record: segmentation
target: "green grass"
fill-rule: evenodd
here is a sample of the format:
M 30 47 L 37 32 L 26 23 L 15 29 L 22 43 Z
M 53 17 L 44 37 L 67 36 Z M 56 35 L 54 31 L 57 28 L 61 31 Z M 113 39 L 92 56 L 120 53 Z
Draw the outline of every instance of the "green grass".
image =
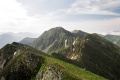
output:
M 10 61 L 4 69 L 2 73 L 1 75 L 0 73 L 0 77 L 1 76 L 7 73 L 7 72 L 10 68 L 10 66 L 11 68 L 16 61 L 17 63 L 17 60 L 21 57 L 23 53 L 21 54 Z
M 66 62 L 53 58 L 49 56 L 43 55 L 43 52 L 41 52 L 31 47 L 29 47 L 28 50 L 31 50 L 33 53 L 34 54 L 38 56 L 42 56 L 44 59 L 45 60 L 40 69 L 39 72 L 44 71 L 47 69 L 45 68 L 52 64 L 53 65 L 60 69 L 62 71 L 66 73 L 67 75 L 64 80 L 108 80 L 104 78 L 95 74 L 81 68 L 75 66 Z
M 44 71 L 45 71 L 48 66 L 49 68 L 49 65 L 53 65 L 59 69 L 61 69 L 59 70 L 66 74 L 65 78 L 63 79 L 66 80 L 106 80 L 106 79 L 102 77 L 92 73 L 86 70 L 80 68 L 73 65 L 57 59 L 51 57 L 42 52 L 39 51 L 31 47 L 25 46 L 27 47 L 23 47 L 22 45 L 16 47 L 22 51 L 22 54 L 21 54 L 15 58 L 10 61 L 5 68 L 4 73 L 4 74 L 8 73 L 6 72 L 10 70 L 8 69 L 11 69 L 11 66 L 15 64 L 15 62 L 16 64 L 18 60 L 21 59 L 21 58 L 23 54 L 24 53 L 28 52 L 28 51 L 33 54 L 37 56 L 39 56 L 45 60 L 42 62 L 42 66 L 40 67 L 39 72 Z M 32 80 L 35 80 L 35 76 L 34 77 L 33 75 Z
M 53 65 L 60 69 L 62 71 L 66 73 L 67 75 L 65 79 L 63 80 L 108 80 L 104 78 L 95 74 L 83 69 L 76 66 L 63 61 L 53 58 L 49 56 L 43 55 L 43 53 L 39 51 L 35 50 L 37 49 L 32 48 L 28 50 L 31 50 L 35 53 L 32 53 L 38 56 L 42 56 L 44 59 L 45 60 L 40 69 L 39 72 L 44 71 L 47 69 L 45 68 L 52 64 Z
M 60 61 L 60 60 L 49 57 L 45 57 L 45 63 L 40 69 L 40 71 L 44 71 L 46 66 L 44 65 L 49 65 L 53 64 L 54 65 L 62 71 L 66 73 L 67 75 L 65 79 L 63 80 L 106 80 L 106 79 L 100 76 L 94 74 L 90 72 L 75 66 L 71 64 L 67 63 L 63 61 Z

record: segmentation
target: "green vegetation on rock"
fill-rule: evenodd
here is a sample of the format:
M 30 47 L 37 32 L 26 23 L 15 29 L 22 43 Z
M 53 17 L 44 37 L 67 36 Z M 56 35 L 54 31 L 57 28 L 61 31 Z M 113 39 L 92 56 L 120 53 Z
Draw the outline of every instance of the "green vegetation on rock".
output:
M 94 73 L 104 77 L 111 80 L 116 80 L 120 79 L 120 69 L 119 71 L 120 65 L 120 48 L 108 40 L 115 42 L 118 40 L 119 36 L 112 36 L 112 37 L 108 35 L 106 37 L 109 39 L 107 40 L 101 37 L 96 34 L 89 34 L 84 32 L 80 30 L 75 30 L 72 32 L 66 30 L 61 27 L 56 27 L 44 32 L 41 36 L 34 40 L 32 44 L 31 42 L 31 46 L 37 49 L 47 53 L 47 54 L 51 54 L 56 58 L 60 59 L 64 61 L 66 61 L 77 66 L 90 71 Z
M 14 42 L 14 43 L 7 45 L 3 48 L 0 51 L 0 66 L 3 65 L 3 68 L 1 68 L 0 73 L 0 79 L 11 80 L 58 80 L 56 79 L 61 80 L 106 80 L 106 79 L 90 72 L 86 70 L 80 68 L 73 65 L 57 59 L 55 59 L 46 54 L 35 49 L 31 47 L 21 44 Z M 3 61 L 1 60 L 5 60 L 6 61 L 5 64 L 1 62 Z M 6 56 L 11 56 L 11 58 L 6 58 Z
M 120 40 L 115 44 L 118 45 L 120 48 Z
M 120 65 L 120 48 L 112 43 L 101 37 L 96 34 L 90 34 L 85 37 L 86 38 L 80 39 L 82 38 L 78 39 L 78 41 L 75 45 L 75 51 L 73 51 L 71 47 L 72 47 L 72 45 L 66 49 L 62 50 L 57 53 L 53 53 L 52 55 L 56 58 L 60 59 L 64 61 L 66 61 L 79 67 L 85 68 L 85 69 L 102 76 L 106 77 L 107 79 L 114 80 L 112 79 L 116 80 L 120 79 L 119 72 L 120 74 L 120 69 L 119 71 Z
M 80 31 L 80 30 L 74 33 L 70 32 L 66 30 L 61 27 L 55 27 L 57 28 L 53 28 L 47 31 L 46 31 L 39 37 L 31 43 L 31 46 L 37 49 L 47 53 L 49 54 L 56 51 L 57 52 L 62 49 L 63 49 L 65 45 L 64 44 L 64 43 L 66 39 L 69 40 L 68 44 L 70 45 L 74 39 L 78 37 L 82 37 L 86 35 L 87 33 Z

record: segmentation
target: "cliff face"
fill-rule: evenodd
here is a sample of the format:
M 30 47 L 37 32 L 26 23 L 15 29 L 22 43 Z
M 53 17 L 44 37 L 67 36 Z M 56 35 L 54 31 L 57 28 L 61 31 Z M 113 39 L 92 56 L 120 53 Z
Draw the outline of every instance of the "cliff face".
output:
M 66 76 L 64 72 L 63 74 L 62 70 L 61 72 L 60 69 L 53 65 L 52 65 L 48 67 L 46 67 L 46 70 L 38 73 L 36 77 L 36 80 L 63 80 L 65 77 Z
M 62 50 L 57 53 L 55 53 L 51 54 L 55 57 L 68 62 L 83 68 L 85 68 L 85 69 L 102 76 L 107 78 L 108 79 L 112 80 L 116 80 L 120 79 L 120 69 L 119 71 L 120 65 L 120 48 L 114 44 L 99 36 L 95 34 L 91 34 L 89 35 L 88 35 L 84 38 L 81 39 L 81 38 L 76 41 L 75 45 L 72 45 L 66 49 Z
M 37 56 L 33 54 L 33 53 L 29 51 L 25 51 L 17 47 L 16 46 L 16 45 L 20 46 L 21 45 L 17 43 L 13 43 L 13 44 L 6 45 L 5 47 L 0 50 L 0 61 L 1 65 L 0 63 L 1 68 L 0 75 L 1 80 L 3 79 L 8 80 L 29 80 L 35 76 L 39 70 L 40 66 L 42 65 L 43 59 L 41 56 Z M 21 46 L 21 48 L 24 47 L 22 48 L 27 49 L 27 47 L 25 46 Z
M 76 30 L 72 32 L 70 32 L 60 27 L 56 27 L 58 28 L 53 28 L 45 32 L 39 37 L 35 40 L 33 42 L 31 46 L 39 50 L 41 50 L 48 53 L 49 55 L 50 53 L 54 56 L 53 57 L 66 61 L 67 61 L 73 64 L 86 69 L 94 73 L 107 78 L 108 79 L 112 79 L 116 80 L 120 79 L 120 69 L 119 71 L 120 65 L 120 48 L 111 42 L 101 37 L 96 34 L 90 34 L 83 32 L 79 30 Z M 111 37 L 110 38 L 111 40 Z

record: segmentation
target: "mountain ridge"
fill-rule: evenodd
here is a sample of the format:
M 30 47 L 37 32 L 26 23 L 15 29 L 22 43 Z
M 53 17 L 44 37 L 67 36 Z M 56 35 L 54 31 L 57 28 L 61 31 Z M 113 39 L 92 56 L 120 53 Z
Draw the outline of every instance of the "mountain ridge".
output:
M 33 79 L 40 80 L 71 80 L 69 79 L 76 80 L 85 80 L 85 79 L 89 80 L 93 79 L 92 80 L 100 79 L 101 80 L 106 80 L 105 78 L 101 77 L 90 72 L 77 67 L 68 63 L 61 61 L 57 59 L 55 59 L 44 53 L 26 45 L 21 44 L 19 43 L 13 42 L 12 44 L 8 44 L 1 49 L 0 50 L 0 67 L 1 65 L 3 66 L 0 70 L 0 79 L 3 80 L 35 80 Z M 5 64 L 4 62 L 1 62 L 5 60 Z M 7 57 L 8 56 L 10 57 Z
M 22 40 L 23 38 L 28 37 L 37 37 L 35 35 L 37 34 L 35 34 L 24 32 L 17 33 L 7 32 L 8 33 L 4 33 L 0 34 L 0 48 L 1 48 L 6 45 L 6 44 L 11 43 L 15 41 L 18 42 Z
M 116 80 L 120 78 L 119 76 L 120 71 L 119 69 L 120 65 L 117 63 L 120 63 L 120 48 L 111 42 L 101 37 L 94 33 L 95 34 L 91 34 L 78 30 L 74 32 L 72 32 L 65 30 L 62 28 L 56 27 L 58 28 L 53 28 L 45 32 L 38 38 L 34 41 L 33 42 L 31 46 L 39 50 L 41 50 L 49 54 L 51 53 L 54 57 L 60 59 L 64 61 L 68 60 L 69 63 L 76 65 L 79 67 L 85 68 L 85 69 L 90 71 L 94 73 L 102 76 L 108 78 L 106 79 L 114 80 L 112 79 Z M 114 63 L 114 65 L 110 65 L 113 63 Z M 113 68 L 116 67 L 115 69 Z M 54 56 L 53 54 L 54 52 Z
M 81 41 L 75 44 L 74 51 L 73 50 L 71 47 L 72 47 L 72 44 L 69 48 L 59 51 L 58 53 L 54 53 L 53 56 L 60 59 L 64 61 L 68 61 L 68 62 L 83 68 L 85 68 L 85 69 L 100 75 L 106 77 L 106 78 L 111 80 L 115 79 L 113 80 L 118 80 L 120 75 L 117 73 L 120 73 L 119 66 L 120 68 L 119 62 L 120 64 L 120 48 L 112 43 L 101 37 L 96 34 L 90 34 L 85 37 L 85 41 L 86 40 L 83 44 Z M 113 64 L 114 62 L 114 66 Z M 114 68 L 115 66 L 115 70 Z M 67 60 L 68 59 L 70 60 Z M 70 61 L 71 60 L 73 61 Z
M 104 77 L 110 80 L 116 80 L 120 79 L 119 75 L 120 73 L 120 69 L 119 71 L 120 65 L 120 47 L 117 46 L 111 42 L 101 37 L 94 33 L 95 34 L 90 34 L 82 31 L 80 30 L 76 30 L 72 32 L 68 31 L 61 27 L 56 27 L 44 32 L 43 34 L 36 39 L 30 44 L 29 45 L 33 47 L 46 53 L 47 54 L 43 53 L 43 55 L 51 56 L 57 59 L 68 62 L 77 66 L 84 69 L 85 70 L 87 70 L 96 74 Z M 38 77 L 41 75 L 48 76 L 47 73 L 48 72 L 51 74 L 53 73 L 51 71 L 49 72 L 49 68 L 46 69 L 48 70 L 44 72 L 39 74 Z M 46 59 L 48 59 L 47 63 L 49 61 L 51 62 L 55 62 L 49 58 Z M 50 66 L 51 69 L 57 69 L 53 66 Z M 58 65 L 61 67 L 63 67 L 63 64 L 62 66 Z M 58 73 L 62 73 L 60 72 L 58 71 Z M 20 51 L 16 52 L 19 53 L 19 52 Z M 79 80 L 81 78 L 77 79 Z M 23 48 L 26 49 L 28 48 Z M 26 54 L 25 56 L 27 56 Z M 4 64 L 4 61 L 3 62 Z M 44 68 L 43 69 L 44 71 Z
M 86 36 L 84 35 L 88 33 L 86 33 L 81 31 L 76 33 L 73 33 L 64 29 L 61 27 L 55 27 L 57 28 L 53 28 L 47 31 L 46 31 L 39 37 L 35 40 L 34 40 L 32 44 L 31 42 L 31 46 L 39 50 L 41 50 L 45 52 L 52 52 L 53 47 L 55 52 L 55 50 L 57 51 L 59 49 L 61 49 L 65 47 L 63 45 L 65 40 L 67 39 L 71 39 L 72 42 L 74 37 L 75 38 L 79 36 L 80 37 Z M 58 46 L 59 45 L 55 45 L 59 43 L 60 45 Z M 56 43 L 57 41 L 58 43 Z M 55 48 L 56 46 L 56 49 Z

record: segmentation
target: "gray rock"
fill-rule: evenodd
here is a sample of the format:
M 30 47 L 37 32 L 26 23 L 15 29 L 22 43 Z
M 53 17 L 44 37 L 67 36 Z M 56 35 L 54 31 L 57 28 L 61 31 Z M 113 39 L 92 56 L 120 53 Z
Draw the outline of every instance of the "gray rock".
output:
M 64 74 L 61 70 L 60 72 L 60 69 L 59 69 L 53 65 L 50 66 L 45 69 L 47 70 L 43 72 L 43 71 L 38 73 L 36 76 L 36 80 L 63 80 L 65 77 L 65 72 Z
M 3 78 L 2 76 L 0 80 L 5 80 L 4 76 Z

